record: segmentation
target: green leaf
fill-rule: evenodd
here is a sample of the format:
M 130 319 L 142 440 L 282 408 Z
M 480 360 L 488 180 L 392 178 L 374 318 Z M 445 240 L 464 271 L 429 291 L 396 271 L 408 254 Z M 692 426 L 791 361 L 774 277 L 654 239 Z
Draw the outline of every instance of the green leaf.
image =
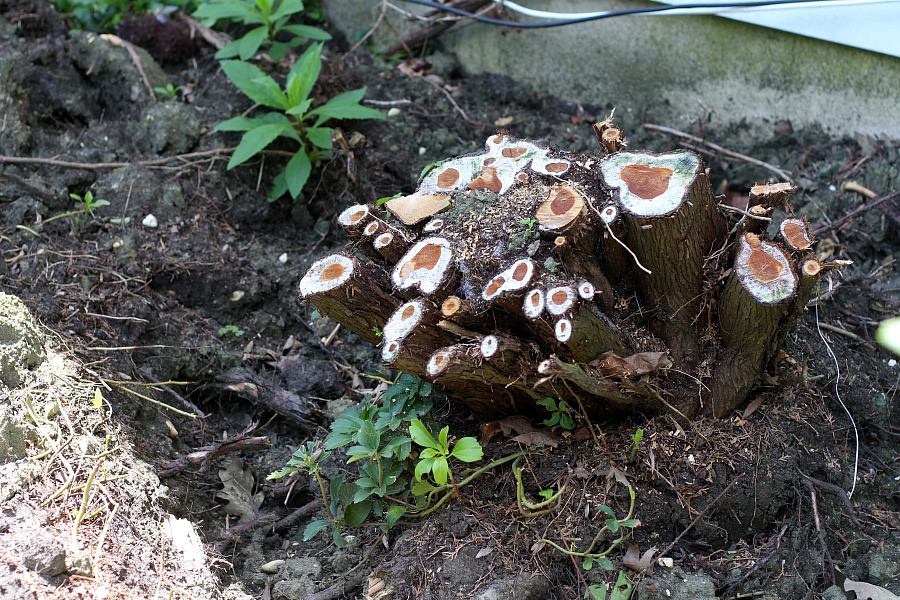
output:
M 267 195 L 267 200 L 270 202 L 275 202 L 285 194 L 287 193 L 288 188 L 284 171 L 279 172 L 273 180 Z
M 610 596 L 610 600 L 629 600 L 631 596 L 633 585 L 624 570 L 620 570 L 611 595 Z
M 555 412 L 557 409 L 556 401 L 551 397 L 546 397 L 536 402 L 536 403 L 551 412 Z
M 281 28 L 282 31 L 286 31 L 298 37 L 319 41 L 327 41 L 333 38 L 332 36 L 323 30 L 315 27 L 303 25 L 289 25 Z
M 550 418 L 543 421 L 544 424 L 548 426 L 554 426 L 559 422 L 561 417 L 561 413 L 557 412 L 553 412 Z
M 226 45 L 214 55 L 214 58 L 221 61 L 227 59 L 239 57 L 241 40 L 239 39 Z
M 438 440 L 441 449 L 445 452 L 449 449 L 448 441 L 449 435 L 449 426 L 444 426 L 439 433 Z
M 246 33 L 239 41 L 239 57 L 245 61 L 254 56 L 268 36 L 268 31 L 266 26 L 260 26 Z
M 640 519 L 629 519 L 624 521 L 620 524 L 622 527 L 633 528 L 637 527 L 641 525 Z
M 312 99 L 308 98 L 297 104 L 285 111 L 285 114 L 298 117 L 298 121 L 303 122 L 306 118 L 306 113 L 309 109 L 312 103 Z M 288 87 L 289 96 L 289 102 L 293 102 L 290 99 L 294 97 L 291 93 L 291 89 Z M 295 94 L 299 94 L 301 92 L 295 92 Z M 298 84 L 294 84 L 295 88 Z
M 414 473 L 416 479 L 421 481 L 424 474 L 431 472 L 435 459 L 431 458 L 421 458 L 416 465 Z
M 615 512 L 609 506 L 603 505 L 599 505 L 598 510 L 612 517 L 615 517 Z
M 609 529 L 611 533 L 618 533 L 620 525 L 617 519 L 613 518 L 605 519 L 605 524 Z
M 386 520 L 389 528 L 393 527 L 399 519 L 405 514 L 407 510 L 405 506 L 399 505 L 392 505 L 388 510 L 386 516 Z
M 200 4 L 196 11 L 191 15 L 196 19 L 201 20 L 217 20 L 224 19 L 241 20 L 253 16 L 253 12 L 248 8 L 244 2 L 205 2 Z
M 227 120 L 220 123 L 215 126 L 215 131 L 248 131 L 265 124 L 272 124 L 271 119 L 258 118 L 239 116 Z M 276 115 L 279 113 L 266 113 Z
M 608 558 L 604 557 L 599 557 L 596 559 L 598 565 L 602 568 L 606 570 L 613 570 L 614 568 L 613 563 Z
M 421 396 L 428 396 L 432 393 L 433 385 L 429 382 L 422 382 L 419 387 L 418 394 Z
M 356 527 L 363 523 L 368 516 L 372 507 L 372 501 L 364 501 L 350 504 L 344 511 L 344 521 L 348 527 Z
M 308 140 L 317 147 L 327 150 L 331 150 L 332 140 L 332 129 L 325 127 L 314 127 L 306 130 L 305 134 Z
M 593 561 L 591 558 L 587 558 L 583 561 L 582 566 L 582 568 L 587 571 L 591 570 L 593 567 Z
M 435 458 L 444 454 L 440 450 L 433 448 L 424 448 L 420 453 L 420 457 L 425 458 Z
M 333 542 L 337 548 L 342 549 L 347 547 L 348 543 L 341 535 L 339 526 L 332 529 Z
M 301 148 L 294 155 L 287 164 L 284 170 L 285 181 L 292 198 L 296 199 L 300 194 L 310 175 L 312 166 L 305 149 Z
M 231 60 L 224 60 L 219 63 L 227 76 L 249 99 L 260 104 L 281 110 L 285 110 L 290 107 L 286 98 L 275 81 L 255 66 L 246 62 Z
M 426 480 L 419 480 L 414 484 L 412 488 L 412 492 L 414 496 L 423 496 L 435 490 L 439 489 Z
M 304 8 L 303 2 L 299 0 L 282 0 L 277 9 L 270 14 L 270 20 L 275 21 L 283 17 L 302 12 Z
M 360 503 L 366 500 L 373 494 L 375 486 L 372 488 L 362 489 L 358 489 L 354 495 L 353 500 L 354 503 Z M 359 480 L 355 483 L 359 484 Z M 345 515 L 346 518 L 346 512 Z
M 422 447 L 440 450 L 441 448 L 432 435 L 420 420 L 416 419 L 410 422 L 409 429 L 410 436 L 415 443 Z
M 435 458 L 431 469 L 435 480 L 439 485 L 443 485 L 447 483 L 448 478 L 450 471 L 447 459 L 443 457 Z
M 309 523 L 306 527 L 304 531 L 303 536 L 304 541 L 308 541 L 316 535 L 323 529 L 331 524 L 331 522 L 326 520 L 314 520 Z
M 572 430 L 575 425 L 574 421 L 570 415 L 564 413 L 560 413 L 559 423 L 562 428 L 568 430 Z
M 588 600 L 605 600 L 606 598 L 608 588 L 607 584 L 599 585 L 590 585 L 587 590 L 584 597 Z
M 280 124 L 272 124 L 258 127 L 245 133 L 233 154 L 227 166 L 229 170 L 245 162 L 256 155 L 275 140 L 288 125 Z
M 360 88 L 360 89 L 349 91 L 334 97 L 324 104 L 311 111 L 309 115 L 316 115 L 326 119 L 386 119 L 385 113 L 375 109 L 363 106 L 360 103 L 366 92 L 366 88 Z
M 291 69 L 288 75 L 285 89 L 288 91 L 288 105 L 284 109 L 289 109 L 299 105 L 308 98 L 314 85 L 318 78 L 321 70 L 321 58 L 322 44 L 313 44 L 304 52 Z
M 463 437 L 456 442 L 450 455 L 457 459 L 469 463 L 478 461 L 483 458 L 483 449 L 480 443 L 473 437 Z

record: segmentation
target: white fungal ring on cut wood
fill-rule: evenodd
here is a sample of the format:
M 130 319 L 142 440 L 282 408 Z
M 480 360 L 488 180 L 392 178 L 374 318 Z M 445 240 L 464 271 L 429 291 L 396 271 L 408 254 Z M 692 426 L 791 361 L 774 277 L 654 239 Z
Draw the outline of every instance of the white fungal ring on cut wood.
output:
M 592 300 L 594 296 L 596 291 L 594 285 L 587 281 L 584 281 L 578 284 L 577 289 L 579 297 L 585 300 Z
M 618 190 L 618 203 L 622 209 L 638 217 L 658 217 L 670 215 L 679 209 L 686 196 L 687 189 L 699 173 L 701 162 L 696 154 L 686 151 L 681 151 L 657 155 L 644 153 L 618 152 L 610 155 L 601 161 L 601 174 L 607 186 Z
M 562 318 L 557 321 L 554 327 L 555 336 L 558 341 L 564 343 L 568 342 L 572 335 L 572 322 L 567 318 Z
M 446 372 L 451 363 L 452 357 L 450 352 L 446 349 L 440 349 L 433 353 L 426 366 L 426 374 L 432 378 L 437 377 Z
M 369 216 L 370 210 L 368 206 L 364 204 L 359 204 L 348 207 L 338 216 L 338 223 L 345 228 L 357 226 Z
M 392 243 L 394 239 L 394 234 L 390 232 L 386 232 L 381 234 L 374 240 L 373 245 L 375 249 L 380 249 L 388 247 Z
M 527 286 L 531 281 L 534 271 L 534 263 L 529 259 L 520 259 L 502 272 L 494 277 L 485 287 L 482 293 L 483 300 L 490 301 L 495 299 L 507 292 L 521 289 Z
M 797 287 L 797 277 L 793 270 L 789 259 L 782 250 L 773 244 L 760 240 L 755 234 L 747 233 L 740 241 L 740 250 L 735 261 L 735 272 L 742 286 L 760 303 L 773 304 L 785 300 L 793 295 Z
M 546 309 L 549 314 L 556 316 L 562 315 L 568 311 L 575 305 L 577 297 L 574 289 L 570 286 L 559 286 L 549 289 L 546 293 Z
M 301 280 L 298 288 L 301 296 L 305 298 L 318 293 L 322 293 L 336 288 L 344 284 L 354 272 L 355 264 L 354 260 L 341 254 L 333 254 L 317 261 L 313 264 Z
M 497 352 L 499 348 L 499 339 L 494 335 L 487 335 L 481 340 L 480 349 L 482 356 L 486 359 L 492 358 Z
M 392 272 L 392 281 L 397 288 L 402 290 L 417 286 L 423 294 L 428 295 L 432 294 L 445 282 L 452 259 L 453 253 L 449 241 L 443 238 L 431 237 L 421 240 L 408 250 L 396 265 Z
M 374 236 L 382 229 L 382 225 L 377 220 L 373 220 L 364 227 L 363 232 L 363 236 L 370 237 Z
M 525 296 L 523 303 L 523 311 L 526 317 L 530 319 L 538 319 L 545 309 L 545 296 L 543 290 L 536 288 L 529 291 Z
M 400 306 L 390 317 L 384 327 L 382 334 L 384 342 L 382 353 L 382 359 L 387 363 L 393 362 L 399 354 L 403 340 L 420 324 L 424 310 L 424 299 L 415 299 Z
M 602 221 L 607 224 L 612 224 L 618 217 L 619 212 L 617 207 L 611 204 L 602 208 L 600 212 L 600 216 Z
M 444 224 L 444 220 L 441 218 L 432 218 L 424 227 L 423 225 L 422 231 L 425 233 L 433 233 L 443 228 Z

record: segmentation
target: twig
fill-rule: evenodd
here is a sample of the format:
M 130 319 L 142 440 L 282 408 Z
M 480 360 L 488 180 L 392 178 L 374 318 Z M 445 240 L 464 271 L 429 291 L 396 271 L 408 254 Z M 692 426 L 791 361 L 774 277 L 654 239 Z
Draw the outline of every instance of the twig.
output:
M 873 200 L 879 195 L 870 189 L 865 187 L 854 181 L 846 181 L 841 186 L 841 191 L 845 191 L 854 192 Z
M 331 586 L 313 594 L 306 596 L 304 600 L 335 600 L 339 598 L 345 598 L 349 597 L 348 592 L 356 588 L 362 584 L 366 577 L 365 573 L 360 572 L 349 578 L 342 578 L 336 583 Z
M 151 160 L 132 162 L 86 163 L 38 157 L 17 157 L 0 155 L 0 163 L 32 165 L 34 164 L 52 166 L 62 168 L 90 170 L 110 170 L 133 166 L 156 167 L 163 166 L 175 161 L 197 158 L 211 157 L 228 154 L 234 151 L 236 147 L 182 154 Z
M 206 418 L 207 415 L 192 402 L 178 393 L 167 384 L 168 382 L 162 382 L 148 373 L 141 372 L 141 376 L 145 377 L 178 400 L 185 406 L 189 408 L 200 418 Z
M 818 509 L 815 488 L 811 482 L 807 480 L 806 484 L 810 492 L 813 511 L 814 523 L 817 531 L 817 535 L 821 548 L 823 563 L 827 563 L 831 576 L 831 583 L 835 584 L 835 575 L 832 560 L 825 541 Z
M 724 489 L 702 510 L 698 514 L 692 521 L 658 556 L 661 558 L 667 555 L 672 549 L 699 521 L 717 502 L 747 473 L 741 473 Z
M 882 204 L 897 199 L 900 195 L 900 191 L 895 191 L 876 199 L 872 202 L 863 205 L 855 209 L 848 214 L 841 218 L 836 220 L 829 224 L 820 226 L 814 229 L 811 233 L 814 236 L 819 236 L 823 233 L 836 229 L 848 221 L 857 217 L 861 214 L 867 211 L 877 207 Z
M 644 122 L 644 127 L 648 129 L 657 131 L 702 144 L 724 155 L 752 164 L 762 167 L 774 173 L 784 180 L 791 182 L 793 181 L 792 177 L 785 171 L 775 166 L 765 162 L 737 152 L 728 149 L 693 135 L 667 127 Z
M 726 597 L 730 594 L 732 590 L 738 589 L 740 586 L 773 557 L 774 557 L 780 548 L 781 540 L 791 522 L 790 520 L 783 525 L 776 538 L 775 548 L 764 557 L 758 561 L 746 572 L 738 579 L 728 584 L 722 589 L 721 596 Z
M 798 468 L 800 475 L 810 484 L 812 484 L 826 491 L 829 491 L 839 497 L 847 510 L 851 520 L 860 530 L 865 531 L 862 525 L 858 520 L 856 516 L 855 511 L 852 506 L 850 499 L 845 491 L 837 485 L 814 478 L 805 474 Z
M 271 447 L 271 440 L 267 437 L 249 437 L 241 436 L 215 444 L 203 447 L 176 459 L 162 463 L 158 477 L 169 477 L 189 467 L 213 460 L 225 455 L 237 452 L 266 450 Z
M 124 48 L 127 52 L 134 65 L 138 71 L 146 88 L 153 101 L 157 100 L 153 87 L 143 68 L 142 61 L 135 50 L 133 45 L 113 34 L 100 34 L 99 37 L 113 46 L 117 47 Z

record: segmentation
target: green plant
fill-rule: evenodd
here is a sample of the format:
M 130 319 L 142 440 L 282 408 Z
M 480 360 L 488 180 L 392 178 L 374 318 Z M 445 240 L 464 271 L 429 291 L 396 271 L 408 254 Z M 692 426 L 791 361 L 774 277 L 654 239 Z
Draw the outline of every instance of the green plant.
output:
M 156 95 L 160 98 L 164 100 L 174 100 L 179 92 L 183 88 L 180 86 L 174 86 L 170 83 L 168 83 L 163 87 L 154 87 L 153 90 Z
M 269 57 L 276 61 L 283 57 L 290 48 L 299 46 L 309 40 L 329 40 L 332 36 L 318 28 L 300 24 L 288 25 L 289 18 L 304 11 L 304 4 L 302 0 L 209 0 L 201 4 L 192 16 L 210 25 L 222 19 L 237 22 L 252 28 L 240 38 L 227 45 L 216 54 L 216 58 L 221 59 L 238 57 L 245 61 L 255 55 L 264 44 L 269 44 Z M 282 32 L 290 34 L 290 41 L 279 41 L 276 37 Z
M 219 328 L 218 333 L 219 336 L 225 336 L 231 334 L 235 337 L 241 337 L 246 333 L 236 325 L 229 324 Z
M 547 409 L 551 414 L 550 418 L 543 421 L 544 425 L 551 426 L 558 425 L 564 429 L 570 431 L 575 428 L 575 421 L 571 413 L 571 408 L 565 400 L 556 401 L 553 397 L 546 397 L 536 402 L 537 404 Z
M 449 426 L 443 426 L 436 439 L 420 420 L 411 420 L 409 427 L 409 433 L 414 442 L 423 448 L 415 468 L 415 476 L 417 480 L 422 480 L 423 476 L 430 473 L 438 485 L 445 485 L 449 479 L 458 494 L 458 488 L 449 463 L 449 459 L 454 458 L 466 463 L 477 462 L 483 458 L 483 449 L 477 440 L 472 437 L 464 437 L 455 442 L 451 447 L 449 440 Z
M 257 155 L 278 139 L 286 139 L 298 146 L 282 171 L 275 176 L 268 200 L 274 201 L 288 191 L 295 200 L 299 196 L 309 177 L 313 165 L 322 158 L 330 155 L 332 130 L 324 125 L 332 119 L 384 119 L 382 112 L 360 105 L 367 89 L 363 88 L 343 93 L 314 108 L 311 93 L 321 71 L 321 44 L 314 44 L 307 49 L 290 70 L 283 89 L 268 75 L 255 66 L 241 61 L 222 61 L 221 66 L 230 80 L 253 101 L 276 111 L 263 111 L 252 117 L 239 116 L 222 122 L 215 128 L 219 131 L 239 131 L 244 133 L 227 166 L 231 170 Z
M 624 571 L 619 571 L 615 584 L 590 585 L 585 593 L 584 598 L 587 600 L 607 600 L 607 591 L 612 590 L 608 600 L 629 600 L 633 588 L 633 584 Z
M 633 443 L 630 452 L 628 462 L 633 463 L 639 450 L 640 444 L 644 435 L 644 430 L 639 427 L 631 437 Z
M 101 33 L 113 32 L 121 21 L 130 16 L 139 16 L 154 12 L 160 12 L 165 10 L 167 5 L 182 5 L 184 0 L 169 0 L 165 2 L 161 2 L 154 0 L 50 0 L 58 13 L 64 18 L 72 21 L 74 28 Z
M 81 224 L 81 216 L 88 214 L 93 216 L 93 211 L 98 208 L 109 206 L 110 202 L 104 199 L 98 198 L 94 198 L 92 191 L 87 191 L 84 196 L 74 193 L 69 194 L 70 198 L 76 201 L 78 204 L 75 210 L 65 212 L 48 218 L 43 220 L 44 225 L 56 220 L 64 218 L 72 218 L 71 229 L 70 234 L 75 236 Z
M 520 220 L 520 224 L 526 227 L 526 234 L 532 234 L 537 223 L 537 219 L 533 218 L 524 218 Z

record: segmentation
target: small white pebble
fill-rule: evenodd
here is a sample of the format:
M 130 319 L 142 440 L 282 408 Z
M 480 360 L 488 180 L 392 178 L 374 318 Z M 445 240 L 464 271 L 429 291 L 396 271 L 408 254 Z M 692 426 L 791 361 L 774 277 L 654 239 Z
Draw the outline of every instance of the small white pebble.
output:
M 121 247 L 122 247 L 123 243 L 121 240 L 117 240 L 113 243 L 112 247 L 113 249 L 117 249 Z
M 674 560 L 670 557 L 665 557 L 658 559 L 657 564 L 662 567 L 668 568 L 672 568 L 674 564 Z
M 888 360 L 887 365 L 890 367 L 894 367 L 897 365 L 897 361 L 893 358 Z
M 156 217 L 152 214 L 148 214 L 142 221 L 142 225 L 150 229 L 154 229 L 158 227 L 158 221 Z
M 689 454 L 687 458 L 687 462 L 690 464 L 694 464 L 695 462 L 695 458 L 693 454 Z
M 245 292 L 241 290 L 235 290 L 231 295 L 230 300 L 233 302 L 237 302 L 243 299 L 245 295 Z
M 421 147 L 421 145 L 418 149 L 418 152 L 419 156 L 423 156 L 426 152 L 427 151 L 425 147 Z
M 832 185 L 829 185 L 829 189 L 831 192 L 835 192 L 837 190 L 836 186 Z
M 288 260 L 288 255 L 287 253 L 283 253 L 278 257 L 278 261 L 282 264 L 286 264 Z
M 387 112 L 387 116 L 388 118 L 392 118 L 397 116 L 401 114 L 401 110 L 400 109 L 396 107 L 391 107 Z
M 286 561 L 282 560 L 273 560 L 264 564 L 260 567 L 260 571 L 267 574 L 276 574 L 279 567 Z

